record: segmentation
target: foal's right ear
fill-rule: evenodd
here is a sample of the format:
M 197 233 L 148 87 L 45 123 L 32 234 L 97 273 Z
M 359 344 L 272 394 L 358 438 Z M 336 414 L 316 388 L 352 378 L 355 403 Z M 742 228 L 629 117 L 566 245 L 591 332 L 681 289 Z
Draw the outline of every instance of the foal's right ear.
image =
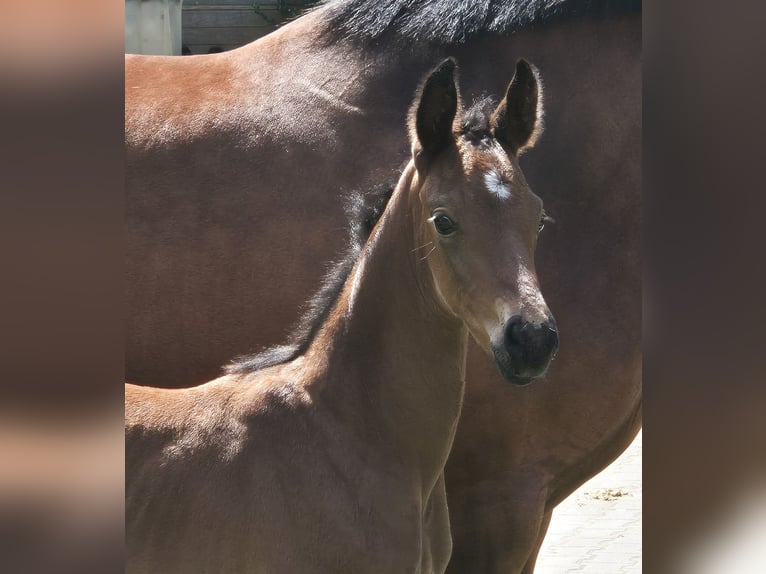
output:
M 417 165 L 433 157 L 450 145 L 453 140 L 453 127 L 459 104 L 459 95 L 456 80 L 456 61 L 450 57 L 437 66 L 425 79 L 418 91 L 409 114 L 409 124 L 413 155 Z

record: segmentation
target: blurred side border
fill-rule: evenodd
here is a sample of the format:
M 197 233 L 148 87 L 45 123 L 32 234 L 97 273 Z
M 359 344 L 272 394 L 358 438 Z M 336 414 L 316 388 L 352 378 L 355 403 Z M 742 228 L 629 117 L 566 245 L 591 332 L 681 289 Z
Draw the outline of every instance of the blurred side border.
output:
M 644 208 L 643 231 L 645 254 L 644 283 L 644 567 L 647 572 L 701 572 L 695 565 L 699 550 L 722 541 L 735 508 L 742 504 L 751 505 L 766 489 L 766 366 L 764 362 L 765 276 L 763 228 L 764 198 L 764 135 L 766 131 L 766 79 L 764 72 L 766 5 L 736 0 L 732 2 L 644 2 Z M 761 572 L 766 565 L 758 557 L 730 566 L 725 552 L 742 553 L 721 544 L 719 562 L 707 561 L 709 572 Z M 766 531 L 766 514 L 760 518 L 760 529 Z
M 32 3 L 0 0 L 4 24 L 0 42 L 0 347 L 0 572 L 79 573 L 122 571 L 124 530 L 123 365 L 122 227 L 124 210 L 123 99 L 124 4 L 91 0 L 42 0 Z

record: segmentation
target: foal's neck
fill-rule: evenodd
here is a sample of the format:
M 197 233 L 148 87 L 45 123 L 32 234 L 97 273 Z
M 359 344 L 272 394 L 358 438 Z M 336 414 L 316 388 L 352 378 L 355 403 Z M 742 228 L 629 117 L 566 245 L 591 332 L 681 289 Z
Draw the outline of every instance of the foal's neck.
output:
M 441 472 L 451 445 L 462 402 L 466 346 L 466 331 L 461 321 L 448 313 L 439 302 L 426 260 L 433 245 L 424 245 L 426 219 L 417 200 L 417 190 L 411 188 L 416 169 L 410 164 L 395 191 L 384 214 L 367 243 L 328 321 L 308 351 L 305 362 L 325 365 L 311 383 L 311 391 L 325 397 L 334 409 L 345 416 L 347 424 L 359 425 L 359 432 L 381 447 L 395 449 L 392 453 L 398 459 L 418 464 L 424 483 L 430 475 L 432 481 Z

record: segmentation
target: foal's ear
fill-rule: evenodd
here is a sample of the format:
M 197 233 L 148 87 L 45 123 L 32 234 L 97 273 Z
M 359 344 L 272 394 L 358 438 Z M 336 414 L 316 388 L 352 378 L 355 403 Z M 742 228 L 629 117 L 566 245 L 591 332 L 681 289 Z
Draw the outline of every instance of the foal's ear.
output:
M 517 63 L 514 76 L 509 85 L 505 96 L 491 116 L 491 124 L 494 137 L 511 153 L 517 155 L 526 149 L 532 147 L 542 132 L 542 120 L 543 112 L 541 86 L 536 68 L 521 58 Z
M 449 146 L 453 139 L 453 127 L 459 104 L 459 95 L 456 80 L 456 63 L 454 59 L 450 58 L 445 60 L 430 73 L 419 88 L 409 115 L 410 137 L 412 142 L 413 154 L 417 164 L 434 156 Z

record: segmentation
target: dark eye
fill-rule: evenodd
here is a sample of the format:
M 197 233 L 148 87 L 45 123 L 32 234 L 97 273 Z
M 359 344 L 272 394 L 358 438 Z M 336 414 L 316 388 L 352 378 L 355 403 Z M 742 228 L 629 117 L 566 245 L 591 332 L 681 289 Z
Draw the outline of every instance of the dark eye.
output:
M 431 218 L 437 231 L 441 235 L 450 235 L 454 233 L 457 229 L 457 224 L 448 216 L 444 214 L 437 214 Z

